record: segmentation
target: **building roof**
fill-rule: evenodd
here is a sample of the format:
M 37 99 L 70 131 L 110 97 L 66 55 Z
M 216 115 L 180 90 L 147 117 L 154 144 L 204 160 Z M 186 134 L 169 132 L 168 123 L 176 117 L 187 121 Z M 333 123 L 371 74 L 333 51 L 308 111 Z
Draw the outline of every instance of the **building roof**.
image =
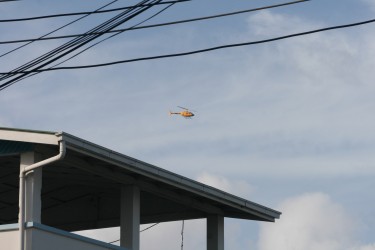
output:
M 0 128 L 0 194 L 0 224 L 16 223 L 18 216 L 18 181 L 20 157 L 20 152 L 35 151 L 44 158 L 50 157 L 57 154 L 59 141 L 65 141 L 67 149 L 65 157 L 59 161 L 43 168 L 42 209 L 42 223 L 51 226 L 69 231 L 117 226 L 120 222 L 120 186 L 125 185 L 136 185 L 140 187 L 141 193 L 141 223 L 151 223 L 191 219 L 205 218 L 211 214 L 219 214 L 225 217 L 273 222 L 280 217 L 281 213 L 272 209 L 236 196 L 158 167 L 108 149 L 64 132 L 52 132 L 5 128 Z

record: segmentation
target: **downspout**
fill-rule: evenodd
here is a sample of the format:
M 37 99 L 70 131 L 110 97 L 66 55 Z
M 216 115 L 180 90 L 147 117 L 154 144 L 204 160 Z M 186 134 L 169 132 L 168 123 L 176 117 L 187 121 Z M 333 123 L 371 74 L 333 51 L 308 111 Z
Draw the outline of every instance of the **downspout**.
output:
M 29 172 L 37 168 L 42 167 L 64 158 L 66 152 L 66 148 L 65 141 L 60 139 L 59 144 L 59 154 L 50 158 L 41 161 L 20 169 L 19 184 L 20 184 L 19 191 L 19 230 L 20 250 L 24 250 L 25 241 L 24 236 L 25 238 L 25 178 L 28 172 Z

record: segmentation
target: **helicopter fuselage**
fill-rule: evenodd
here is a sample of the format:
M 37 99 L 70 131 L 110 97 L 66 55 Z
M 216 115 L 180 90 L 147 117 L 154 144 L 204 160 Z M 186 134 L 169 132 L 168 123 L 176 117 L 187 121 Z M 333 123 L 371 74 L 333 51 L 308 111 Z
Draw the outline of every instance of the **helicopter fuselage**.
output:
M 181 114 L 180 115 L 184 117 L 191 117 L 195 115 L 191 112 L 189 111 L 183 111 L 179 113 Z
M 186 118 L 190 118 L 194 116 L 194 114 L 192 112 L 188 111 L 182 111 L 180 112 L 170 112 L 170 115 L 175 114 L 180 115 Z
M 169 113 L 170 115 L 175 114 L 180 115 L 186 118 L 190 118 L 194 116 L 194 113 L 193 113 L 186 108 L 178 106 L 180 108 L 184 110 L 180 112 L 172 112 L 170 111 Z

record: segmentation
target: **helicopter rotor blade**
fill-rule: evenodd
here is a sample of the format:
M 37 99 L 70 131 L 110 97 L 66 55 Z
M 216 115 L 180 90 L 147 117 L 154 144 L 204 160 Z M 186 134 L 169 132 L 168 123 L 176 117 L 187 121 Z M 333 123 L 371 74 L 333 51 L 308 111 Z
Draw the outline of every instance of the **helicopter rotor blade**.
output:
M 180 106 L 176 106 L 187 111 L 192 112 L 198 112 L 198 111 L 186 108 Z
M 178 107 L 185 110 L 189 110 L 189 109 L 179 106 L 176 107 Z
M 177 106 L 177 107 L 185 110 L 191 112 L 198 112 L 195 110 L 193 110 L 179 106 Z

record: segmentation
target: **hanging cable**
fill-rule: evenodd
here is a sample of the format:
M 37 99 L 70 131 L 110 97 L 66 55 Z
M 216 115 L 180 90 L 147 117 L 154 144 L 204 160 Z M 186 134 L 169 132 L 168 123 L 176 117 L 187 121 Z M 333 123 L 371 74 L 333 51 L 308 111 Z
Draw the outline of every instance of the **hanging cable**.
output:
M 28 66 L 32 67 L 32 66 L 41 61 L 41 60 L 46 58 L 46 56 L 50 57 L 52 56 L 59 51 L 60 51 L 65 48 L 71 47 L 76 43 L 79 41 L 82 41 L 82 39 L 74 39 L 69 42 L 61 46 L 46 54 L 43 55 L 45 56 L 41 56 L 36 59 L 35 59 L 28 63 L 23 66 L 20 67 L 14 70 L 13 71 L 13 72 L 23 67 L 24 68 Z M 0 78 L 1 81 L 3 79 L 1 78 Z M 118 1 L 116 0 L 113 2 Z
M 11 22 L 15 22 L 26 21 L 44 19 L 60 17 L 75 16 L 80 15 L 84 15 L 99 14 L 112 12 L 124 10 L 134 8 L 131 6 L 127 6 L 129 7 L 124 7 L 111 9 L 105 10 L 99 10 L 99 9 L 93 12 L 89 11 L 90 12 L 83 12 L 67 13 L 50 15 L 31 17 L 24 18 L 10 19 L 6 19 L 0 20 L 0 23 Z M 180 2 L 185 2 L 190 1 L 192 0 L 179 0 L 177 1 L 166 1 L 158 3 L 152 5 L 162 5 Z M 148 4 L 144 4 L 140 7 L 149 6 L 149 4 Z M 20 1 L 18 0 L 7 0 L 10 1 Z
M 18 72 L 35 66 L 34 71 L 35 72 L 45 66 L 57 60 L 79 48 L 91 41 L 100 36 L 101 35 L 91 35 L 93 36 L 84 37 L 75 39 L 59 47 L 44 55 L 39 57 L 24 65 L 10 72 L 10 74 L 1 76 L 0 79 L 1 80 L 14 76 L 16 77 L 6 82 L 0 86 L 0 90 L 8 86 L 13 82 L 24 77 L 32 72 L 32 71 L 21 73 L 21 75 L 17 76 Z M 153 5 L 144 7 L 139 7 L 139 5 L 147 2 L 154 3 L 160 2 L 161 0 L 145 0 L 134 6 L 133 10 L 127 10 L 112 18 L 108 20 L 102 24 L 91 30 L 88 32 L 96 32 L 107 31 L 112 29 L 116 27 L 149 9 Z
M 90 46 L 76 54 L 57 64 L 49 68 L 51 68 L 55 67 L 75 57 L 100 43 L 113 37 L 123 32 L 123 31 L 120 32 L 104 39 Z M 158 15 L 167 9 L 172 6 L 178 2 L 172 2 L 171 4 L 159 11 L 155 14 L 141 22 L 133 26 L 134 27 L 135 27 L 149 20 Z M 18 79 L 14 81 L 9 85 L 12 85 L 17 82 L 35 75 L 40 73 L 42 72 L 35 72 L 33 73 L 28 75 L 22 78 Z M 2 90 L 0 87 L 0 91 Z
M 87 13 L 87 14 L 72 21 L 50 32 L 38 38 L 38 39 L 42 39 L 49 35 L 54 33 L 78 21 L 83 19 L 92 14 L 118 1 L 119 0 L 114 0 L 107 4 L 106 4 L 103 6 L 90 13 Z M 29 43 L 27 43 L 9 51 L 0 55 L 0 58 L 11 53 L 20 49 L 34 42 L 35 42 L 35 40 L 31 40 L 29 41 L 25 41 Z
M 92 45 L 84 50 L 69 58 L 51 67 L 51 68 L 61 64 L 75 57 L 92 47 L 106 40 L 119 34 L 120 33 L 116 34 L 115 34 Z M 167 9 L 168 8 L 175 4 L 176 3 L 171 3 L 170 5 L 164 8 L 160 11 L 143 21 L 137 24 L 138 25 L 143 23 L 147 21 L 156 16 Z M 40 72 L 34 72 L 36 73 L 29 74 L 25 76 L 19 78 L 13 81 L 5 87 L 5 88 L 19 81 L 24 79 L 35 75 L 39 73 Z M 0 85 L 0 90 L 2 90 L 2 88 Z
M 215 15 L 196 18 L 176 21 L 156 24 L 144 26 L 140 26 L 134 27 L 130 29 L 129 28 L 125 29 L 117 29 L 110 31 L 105 33 L 114 33 L 131 30 L 136 30 L 141 29 L 152 28 L 179 24 L 191 22 L 207 20 L 211 19 L 224 17 L 228 16 L 241 14 L 258 11 L 268 9 L 280 7 L 309 1 L 311 0 L 299 0 L 297 1 L 290 2 L 279 4 L 273 5 L 250 9 L 232 12 Z M 26 39 L 6 41 L 0 41 L 0 44 L 5 44 L 18 43 L 32 41 L 54 40 L 56 39 L 71 38 L 75 37 L 89 35 L 100 34 L 102 33 L 86 33 L 84 34 L 78 34 L 59 36 L 49 37 L 30 39 Z M 176 3 L 178 2 L 180 1 L 176 1 Z
M 151 228 L 161 223 L 159 222 L 160 223 L 156 223 L 140 231 L 141 232 L 143 232 L 150 229 Z
M 184 240 L 184 220 L 182 220 L 182 224 L 181 235 L 181 250 L 183 250 Z
M 65 49 L 79 45 L 79 47 L 75 47 L 74 50 L 80 47 L 96 38 L 101 35 L 90 35 L 92 36 L 77 38 L 55 49 L 44 55 L 39 57 L 28 63 L 12 71 L 13 72 L 20 70 L 22 68 L 32 67 L 41 62 L 56 55 Z M 125 22 L 146 10 L 152 6 L 143 7 L 139 11 L 135 8 L 139 8 L 139 4 L 134 6 L 134 10 L 127 10 L 118 15 L 104 23 L 89 31 L 89 32 L 102 31 L 110 30 L 119 25 Z M 60 58 L 66 54 L 65 52 L 63 55 L 58 57 L 53 60 L 54 61 Z M 153 3 L 162 1 L 160 0 L 156 1 L 153 1 Z M 146 2 L 150 0 L 145 0 L 142 2 Z M 0 77 L 0 80 L 3 80 L 3 77 Z M 44 67 L 43 65 L 38 68 Z M 116 21 L 119 19 L 119 22 Z
M 110 36 L 95 43 L 81 51 L 74 55 L 55 65 L 49 68 L 53 68 L 66 62 L 81 54 L 91 48 L 103 42 L 120 34 L 126 31 L 127 30 L 123 30 L 123 31 L 117 33 Z M 161 10 L 156 13 L 150 17 L 135 25 L 130 28 L 129 29 L 129 30 L 141 24 L 146 22 L 151 19 L 163 12 L 175 4 L 176 3 L 171 3 L 171 4 L 165 7 Z
M 119 242 L 121 240 L 116 240 L 114 241 L 113 241 L 107 243 L 112 244 L 116 242 Z
M 153 227 L 161 223 L 159 222 L 160 223 L 156 223 L 142 230 L 140 230 L 140 234 L 141 233 L 145 231 L 148 230 Z M 107 243 L 111 244 L 117 242 L 121 241 L 120 240 L 119 238 L 118 240 L 112 241 Z
M 42 69 L 27 71 L 20 71 L 15 73 L 24 73 L 39 72 L 59 70 L 83 69 L 90 68 L 109 66 L 111 65 L 127 63 L 140 61 L 151 60 L 166 58 L 184 56 L 201 53 L 217 50 L 236 47 L 252 45 L 272 42 L 275 41 L 282 40 L 294 37 L 303 36 L 311 34 L 333 30 L 346 28 L 363 25 L 375 22 L 375 18 L 367 21 L 349 24 L 329 27 L 325 28 L 287 35 L 268 39 L 255 41 L 251 42 L 237 43 L 212 47 L 204 49 L 178 53 L 161 55 L 157 56 L 145 57 L 130 59 L 99 64 L 87 65 L 77 66 L 63 67 L 59 67 L 47 69 Z M 8 75 L 14 73 L 5 72 L 0 74 L 1 75 Z M 1 84 L 0 86 L 0 92 L 2 89 Z

